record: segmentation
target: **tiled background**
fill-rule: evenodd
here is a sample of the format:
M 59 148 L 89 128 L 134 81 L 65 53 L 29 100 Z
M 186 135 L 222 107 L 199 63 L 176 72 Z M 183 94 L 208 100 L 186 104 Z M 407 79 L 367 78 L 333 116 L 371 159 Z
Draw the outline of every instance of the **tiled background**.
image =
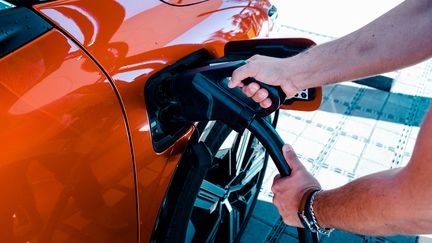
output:
M 285 111 L 281 113 L 278 130 L 284 141 L 291 144 L 308 170 L 317 177 L 325 190 L 340 186 L 358 177 L 386 169 L 404 166 L 411 156 L 421 123 L 432 99 L 432 59 L 417 65 L 384 75 L 393 80 L 390 92 L 380 90 L 350 82 L 323 87 L 323 102 L 319 110 L 312 112 Z M 278 26 L 272 33 L 272 37 L 307 37 L 318 43 L 323 43 L 346 34 L 366 24 L 398 4 L 400 0 L 365 1 L 337 0 L 311 1 L 278 0 L 274 2 L 279 11 Z M 242 238 L 241 242 L 297 242 L 296 230 L 283 224 L 272 202 L 272 193 L 270 189 L 273 178 L 278 172 L 270 161 L 255 210 Z M 322 238 L 320 242 L 432 242 L 428 236 L 409 236 L 373 237 L 337 231 L 328 238 Z

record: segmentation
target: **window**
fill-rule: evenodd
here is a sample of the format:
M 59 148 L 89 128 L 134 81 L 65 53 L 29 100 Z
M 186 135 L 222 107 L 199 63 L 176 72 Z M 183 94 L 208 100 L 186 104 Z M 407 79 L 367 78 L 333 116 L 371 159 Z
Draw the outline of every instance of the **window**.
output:
M 0 11 L 11 8 L 15 7 L 15 5 L 9 3 L 3 0 L 0 0 Z
M 15 7 L 14 5 L 10 4 L 4 0 L 0 0 L 0 58 L 10 53 L 36 38 L 37 37 L 42 35 L 52 29 L 51 25 L 30 9 L 25 7 Z

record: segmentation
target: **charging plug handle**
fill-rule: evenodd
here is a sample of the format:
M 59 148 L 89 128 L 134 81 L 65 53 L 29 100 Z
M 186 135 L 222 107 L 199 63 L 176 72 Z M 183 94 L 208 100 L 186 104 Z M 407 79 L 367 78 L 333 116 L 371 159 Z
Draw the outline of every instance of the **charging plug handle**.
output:
M 199 121 L 220 120 L 238 132 L 242 132 L 246 127 L 254 134 L 267 150 L 283 177 L 290 175 L 290 169 L 283 156 L 282 151 L 283 141 L 270 124 L 262 118 L 267 116 L 278 109 L 285 99 L 285 95 L 281 88 L 265 84 L 253 79 L 248 80 L 245 82 L 256 82 L 262 87 L 266 88 L 269 92 L 269 97 L 272 101 L 272 106 L 265 109 L 243 93 L 240 88 L 229 88 L 228 83 L 233 71 L 247 62 L 243 61 L 235 61 L 198 68 L 186 71 L 178 75 L 172 83 L 174 89 L 177 94 L 177 104 L 178 114 L 171 114 L 172 118 L 176 117 L 184 121 Z
M 234 98 L 235 100 L 251 110 L 256 114 L 263 117 L 269 115 L 278 109 L 282 105 L 285 100 L 286 96 L 280 87 L 266 84 L 252 78 L 248 78 L 242 81 L 246 85 L 253 82 L 258 83 L 261 87 L 266 89 L 269 93 L 268 97 L 271 101 L 271 106 L 267 108 L 263 108 L 258 104 L 248 97 L 238 88 L 229 88 L 228 83 L 234 70 L 247 63 L 244 60 L 234 61 L 218 63 L 214 63 L 207 66 L 194 69 L 184 72 L 179 76 L 187 79 L 193 77 L 192 83 L 197 88 L 204 85 L 205 80 L 217 86 L 221 90 L 220 94 Z M 182 81 L 177 83 L 181 85 Z M 222 98 L 221 96 L 216 98 Z

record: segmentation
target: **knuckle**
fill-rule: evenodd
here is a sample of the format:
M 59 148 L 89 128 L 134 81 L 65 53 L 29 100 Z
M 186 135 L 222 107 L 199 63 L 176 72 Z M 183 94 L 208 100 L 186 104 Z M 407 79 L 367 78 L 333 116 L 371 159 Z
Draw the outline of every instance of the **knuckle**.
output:
M 279 191 L 279 186 L 275 183 L 274 183 L 271 188 L 271 191 L 275 194 L 277 194 Z
M 250 58 L 248 59 L 251 61 L 255 60 L 261 56 L 258 54 L 256 54 L 254 55 Z

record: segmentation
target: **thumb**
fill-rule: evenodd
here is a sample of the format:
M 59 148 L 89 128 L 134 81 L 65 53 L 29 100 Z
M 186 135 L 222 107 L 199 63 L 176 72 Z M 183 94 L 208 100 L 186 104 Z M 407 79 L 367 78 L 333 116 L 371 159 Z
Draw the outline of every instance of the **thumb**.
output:
M 283 155 L 289 166 L 293 171 L 295 171 L 303 166 L 299 160 L 296 154 L 293 149 L 289 144 L 285 144 L 282 149 Z

